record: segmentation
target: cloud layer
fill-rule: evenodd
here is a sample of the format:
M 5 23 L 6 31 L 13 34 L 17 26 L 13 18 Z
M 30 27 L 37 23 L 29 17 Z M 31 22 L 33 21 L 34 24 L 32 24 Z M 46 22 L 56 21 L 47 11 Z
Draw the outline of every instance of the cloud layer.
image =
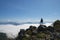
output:
M 18 33 L 20 30 L 21 29 L 25 29 L 29 28 L 30 25 L 38 26 L 40 24 L 30 24 L 18 25 L 18 26 L 7 24 L 9 25 L 0 25 L 0 32 L 3 32 L 7 34 L 9 38 L 10 37 L 16 37 Z
M 21 30 L 19 29 L 25 29 L 30 28 L 28 27 L 32 25 L 38 27 L 39 25 L 39 23 L 35 22 L 36 23 L 30 22 L 21 23 L 11 22 L 4 22 L 6 23 L 2 22 L 4 23 L 0 23 L 0 32 L 3 32 L 7 34 L 7 36 L 13 38 L 17 36 L 19 31 Z M 44 25 L 48 26 L 52 24 L 53 23 L 44 23 Z M 16 26 L 16 24 L 17 24 L 17 25 Z M 21 26 L 21 24 L 22 24 L 22 25 Z

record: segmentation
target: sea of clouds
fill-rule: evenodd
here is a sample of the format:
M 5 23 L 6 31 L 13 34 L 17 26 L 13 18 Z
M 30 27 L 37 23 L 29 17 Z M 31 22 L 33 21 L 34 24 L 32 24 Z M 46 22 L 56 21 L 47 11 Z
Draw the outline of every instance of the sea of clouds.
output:
M 28 26 L 32 26 L 30 25 L 38 27 L 40 24 L 35 24 L 37 23 L 33 24 L 35 23 L 30 24 L 32 23 L 28 24 L 30 23 L 18 25 L 9 24 L 5 24 L 1 23 L 3 24 L 0 23 L 1 24 L 0 27 L 0 32 L 6 33 L 9 38 L 14 38 L 19 34 L 17 33 L 21 30 L 19 29 L 26 29 L 30 27 Z M 48 26 L 52 24 L 53 23 L 44 23 L 44 25 Z

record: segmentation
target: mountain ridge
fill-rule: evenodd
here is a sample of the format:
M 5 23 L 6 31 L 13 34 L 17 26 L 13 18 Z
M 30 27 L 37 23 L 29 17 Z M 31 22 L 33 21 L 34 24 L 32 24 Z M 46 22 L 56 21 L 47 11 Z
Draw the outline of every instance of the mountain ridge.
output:
M 0 22 L 0 25 L 7 25 L 5 24 L 17 25 L 28 24 L 40 24 L 40 22 L 20 22 L 22 23 L 14 22 Z M 51 22 L 45 22 L 42 24 L 49 23 L 53 23 Z

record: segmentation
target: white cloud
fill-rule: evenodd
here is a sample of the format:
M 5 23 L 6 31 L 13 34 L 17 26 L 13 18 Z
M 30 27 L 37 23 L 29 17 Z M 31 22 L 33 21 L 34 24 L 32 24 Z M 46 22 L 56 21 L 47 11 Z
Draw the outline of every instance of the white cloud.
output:
M 40 25 L 38 24 L 26 24 L 20 25 L 14 26 L 16 25 L 12 25 L 8 24 L 10 25 L 0 25 L 0 32 L 3 32 L 7 34 L 9 36 L 7 37 L 12 37 L 12 38 L 16 37 L 18 33 L 20 30 L 21 29 L 25 29 L 30 28 L 28 27 L 32 25 L 38 27 Z M 44 25 L 48 26 L 52 24 L 53 23 L 45 23 Z
M 23 24 L 25 25 L 20 25 L 16 26 L 12 25 L 0 25 L 0 32 L 2 32 L 7 33 L 8 37 L 12 37 L 16 37 L 18 33 L 20 30 L 21 29 L 25 29 L 29 28 L 30 25 L 38 26 L 38 24 Z M 15 36 L 13 36 L 13 35 L 14 35 Z

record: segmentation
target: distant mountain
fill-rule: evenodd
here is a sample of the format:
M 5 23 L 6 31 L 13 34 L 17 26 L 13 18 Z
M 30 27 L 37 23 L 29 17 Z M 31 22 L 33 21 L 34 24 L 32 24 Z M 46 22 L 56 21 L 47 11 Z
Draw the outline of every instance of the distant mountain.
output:
M 28 24 L 39 24 L 41 22 L 24 22 L 20 23 L 16 22 L 0 22 L 0 25 L 7 25 L 8 24 L 15 25 L 18 26 L 16 25 Z M 47 23 L 53 23 L 51 22 L 44 22 L 44 24 Z
M 0 25 L 12 24 L 13 25 L 21 25 L 19 23 L 15 22 L 0 22 Z

